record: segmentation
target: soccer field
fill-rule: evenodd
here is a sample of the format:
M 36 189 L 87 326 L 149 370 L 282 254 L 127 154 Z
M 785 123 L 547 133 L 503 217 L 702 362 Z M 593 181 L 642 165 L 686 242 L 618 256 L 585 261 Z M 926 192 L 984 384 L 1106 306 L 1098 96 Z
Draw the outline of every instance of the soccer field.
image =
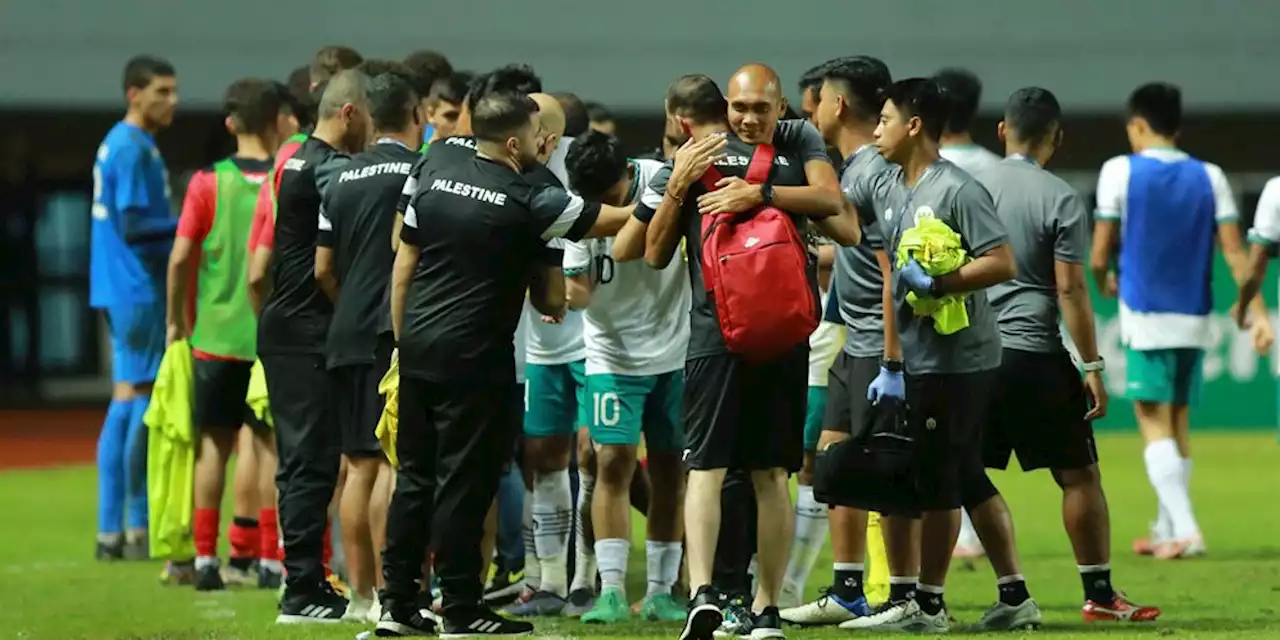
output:
M 1014 513 L 1025 573 L 1032 592 L 1046 613 L 1046 627 L 1033 635 L 1038 638 L 1142 637 L 1213 638 L 1280 638 L 1280 473 L 1280 448 L 1271 432 L 1245 435 L 1203 435 L 1195 440 L 1192 492 L 1210 552 L 1206 558 L 1162 563 L 1130 553 L 1130 539 L 1143 533 L 1156 505 L 1142 465 L 1140 441 L 1134 437 L 1105 436 L 1099 442 L 1113 521 L 1115 583 L 1138 601 L 1163 606 L 1165 614 L 1158 623 L 1145 626 L 1083 627 L 1079 621 L 1080 584 L 1060 522 L 1058 490 L 1047 474 L 997 473 L 992 477 L 1007 497 Z M 6 598 L 0 610 L 0 638 L 148 638 L 175 640 L 191 638 L 353 639 L 365 626 L 275 627 L 275 593 L 241 590 L 207 594 L 157 584 L 160 562 L 104 565 L 92 561 L 95 481 L 91 467 L 54 469 L 0 472 L 0 502 L 4 511 L 0 564 Z M 995 600 L 995 586 L 988 564 L 980 563 L 975 571 L 955 570 L 949 580 L 947 598 L 959 632 Z M 537 635 L 575 638 L 676 636 L 676 626 L 644 623 L 607 627 L 585 627 L 576 621 L 539 621 Z M 644 593 L 643 551 L 632 553 L 631 595 Z M 813 573 L 808 595 L 812 598 L 829 578 L 829 557 L 824 556 Z M 792 638 L 832 638 L 848 635 L 840 630 L 787 630 Z

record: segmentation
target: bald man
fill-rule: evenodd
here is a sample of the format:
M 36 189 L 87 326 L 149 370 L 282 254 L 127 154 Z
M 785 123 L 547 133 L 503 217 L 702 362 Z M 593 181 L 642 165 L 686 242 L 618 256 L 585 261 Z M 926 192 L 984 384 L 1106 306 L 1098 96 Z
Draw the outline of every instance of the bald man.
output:
M 369 79 L 358 71 L 343 71 L 331 78 L 321 100 L 317 127 L 278 175 L 277 212 L 263 231 L 274 238 L 274 253 L 258 251 L 254 259 L 272 260 L 271 276 L 275 286 L 261 309 L 257 351 L 266 373 L 268 391 L 272 396 L 279 462 L 279 517 L 285 549 L 286 588 L 277 623 L 334 622 L 345 613 L 348 602 L 332 590 L 325 578 L 322 555 L 327 509 L 337 484 L 339 465 L 338 427 L 334 422 L 332 381 L 326 370 L 324 347 L 333 306 L 315 281 L 315 241 L 318 233 L 322 198 L 349 161 L 348 155 L 364 148 L 373 129 L 367 95 Z
M 552 616 L 564 614 L 569 592 L 568 565 L 568 545 L 574 521 L 574 505 L 569 467 L 578 429 L 584 425 L 585 350 L 581 312 L 568 310 L 562 317 L 550 317 L 537 312 L 526 298 L 527 328 L 525 354 L 526 400 L 525 404 L 523 469 L 531 494 L 526 494 L 526 521 L 531 524 L 534 555 L 530 558 L 526 539 L 526 578 L 530 590 L 506 611 L 517 616 Z M 562 161 L 557 165 L 553 160 L 559 149 L 572 141 L 564 136 L 567 118 L 558 98 L 547 93 L 530 93 L 539 108 L 538 165 L 524 168 L 525 178 L 532 183 L 564 187 L 567 183 Z M 538 579 L 536 587 L 532 584 L 531 573 Z

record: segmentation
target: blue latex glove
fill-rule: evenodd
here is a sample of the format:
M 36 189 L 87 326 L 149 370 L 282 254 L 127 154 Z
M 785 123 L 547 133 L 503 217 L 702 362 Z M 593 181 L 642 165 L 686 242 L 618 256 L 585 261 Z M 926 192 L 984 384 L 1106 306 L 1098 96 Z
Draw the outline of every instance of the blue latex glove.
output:
M 894 372 L 881 365 L 880 372 L 868 387 L 867 398 L 874 404 L 878 403 L 883 397 L 891 397 L 900 400 L 905 399 L 905 388 L 903 372 Z
M 905 266 L 900 271 L 900 278 L 906 285 L 910 291 L 916 293 L 917 296 L 929 296 L 934 284 L 934 280 L 914 258 L 911 258 Z

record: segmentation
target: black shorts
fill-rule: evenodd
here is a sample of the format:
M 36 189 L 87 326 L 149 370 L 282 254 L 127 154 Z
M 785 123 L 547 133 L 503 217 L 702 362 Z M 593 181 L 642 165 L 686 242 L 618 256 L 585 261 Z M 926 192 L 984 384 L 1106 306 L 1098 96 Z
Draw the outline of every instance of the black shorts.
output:
M 1097 463 L 1098 457 L 1092 426 L 1084 417 L 1088 409 L 1088 402 L 1081 376 L 1068 352 L 1041 353 L 1004 349 L 1001 368 L 996 373 L 988 422 L 983 437 L 983 458 L 987 468 L 1007 469 L 1012 452 L 1024 471 L 1046 468 L 1058 470 L 1080 469 Z
M 915 444 L 912 463 L 919 511 L 937 511 L 977 505 L 994 495 L 994 489 L 986 478 L 982 462 L 981 438 L 990 403 L 992 371 L 960 374 L 938 374 L 906 375 L 907 429 Z
M 807 347 L 767 363 L 749 364 L 735 356 L 726 354 L 692 359 L 687 362 L 684 401 L 687 442 L 683 460 L 689 469 L 702 470 L 735 468 L 749 471 L 782 468 L 794 473 L 800 469 L 803 459 L 803 436 L 807 398 L 808 354 Z
M 853 356 L 842 350 L 835 360 L 829 372 L 827 406 L 821 430 L 847 433 L 856 438 L 862 430 L 871 405 L 867 397 L 867 390 L 870 384 L 879 374 L 881 358 L 877 357 L 859 357 Z
M 375 363 L 338 366 L 330 370 L 334 383 L 337 417 L 341 434 L 341 451 L 348 456 L 367 457 L 382 457 L 383 453 L 376 435 L 376 428 L 382 414 L 384 402 L 378 391 L 379 384 L 389 368 L 392 344 L 380 342 L 375 353 Z
M 195 358 L 193 362 L 193 403 L 192 416 L 194 424 L 197 428 L 237 429 L 247 423 L 251 412 L 245 402 L 253 363 L 240 361 L 212 360 Z

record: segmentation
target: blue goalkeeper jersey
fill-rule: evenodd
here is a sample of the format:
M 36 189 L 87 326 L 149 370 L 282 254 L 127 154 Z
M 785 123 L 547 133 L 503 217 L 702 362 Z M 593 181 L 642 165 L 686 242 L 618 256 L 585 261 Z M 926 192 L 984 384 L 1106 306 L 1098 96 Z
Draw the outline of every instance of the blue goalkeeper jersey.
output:
M 98 149 L 93 169 L 94 189 L 92 208 L 90 279 L 90 304 L 94 308 L 155 302 L 163 299 L 168 258 L 177 226 L 177 218 L 172 214 L 167 170 L 152 135 L 122 120 L 111 129 Z

